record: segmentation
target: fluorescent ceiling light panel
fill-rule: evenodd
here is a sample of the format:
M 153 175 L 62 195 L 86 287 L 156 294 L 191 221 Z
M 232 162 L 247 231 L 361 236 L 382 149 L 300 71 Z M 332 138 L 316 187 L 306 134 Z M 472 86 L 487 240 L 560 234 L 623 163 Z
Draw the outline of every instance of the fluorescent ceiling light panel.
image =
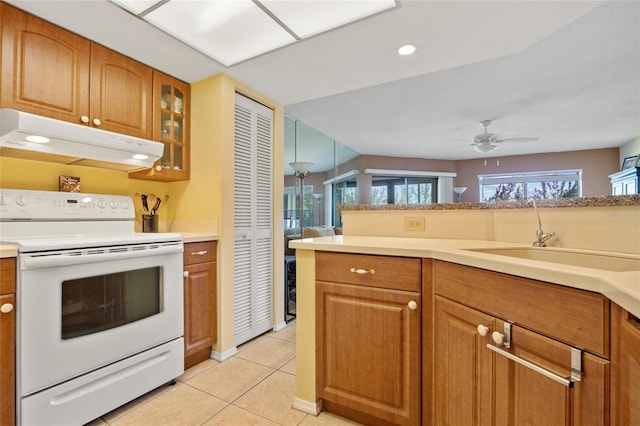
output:
M 358 20 L 370 15 L 395 7 L 397 3 L 393 0 L 298 0 L 293 1 L 271 0 L 261 0 L 262 4 L 291 30 L 301 38 L 306 38 L 338 27 Z
M 159 3 L 163 0 L 111 0 L 112 2 L 117 4 L 137 15 L 158 3 Z
M 297 40 L 250 0 L 213 0 L 209 1 L 171 0 L 143 17 L 152 24 L 224 65 L 229 66 L 297 41 Z

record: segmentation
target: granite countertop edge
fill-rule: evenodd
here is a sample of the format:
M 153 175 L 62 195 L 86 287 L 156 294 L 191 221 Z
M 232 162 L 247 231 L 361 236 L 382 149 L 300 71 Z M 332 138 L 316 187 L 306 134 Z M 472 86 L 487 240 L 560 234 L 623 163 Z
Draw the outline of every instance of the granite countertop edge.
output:
M 460 202 L 425 204 L 391 204 L 381 205 L 365 204 L 339 205 L 338 209 L 342 211 L 383 211 L 406 210 L 499 210 L 504 209 L 508 210 L 515 209 L 531 208 L 531 205 L 525 200 L 522 201 L 490 203 L 470 202 Z M 586 207 L 619 207 L 640 206 L 640 193 L 635 195 L 613 196 L 596 196 L 547 200 L 536 200 L 538 207 L 551 208 Z

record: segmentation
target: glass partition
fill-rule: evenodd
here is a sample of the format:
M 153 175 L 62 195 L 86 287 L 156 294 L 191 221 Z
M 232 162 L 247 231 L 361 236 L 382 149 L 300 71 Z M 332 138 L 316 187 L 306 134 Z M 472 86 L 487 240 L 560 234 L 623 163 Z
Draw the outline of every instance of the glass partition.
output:
M 357 183 L 354 175 L 347 179 L 342 175 L 349 174 L 349 162 L 359 154 L 313 128 L 285 115 L 284 172 L 284 223 L 285 233 L 292 235 L 300 235 L 300 217 L 304 227 L 325 226 L 341 227 L 341 219 L 336 207 L 341 203 L 357 203 Z M 301 177 L 290 164 L 296 162 L 312 163 L 308 173 Z M 300 195 L 302 182 L 303 196 L 301 201 Z

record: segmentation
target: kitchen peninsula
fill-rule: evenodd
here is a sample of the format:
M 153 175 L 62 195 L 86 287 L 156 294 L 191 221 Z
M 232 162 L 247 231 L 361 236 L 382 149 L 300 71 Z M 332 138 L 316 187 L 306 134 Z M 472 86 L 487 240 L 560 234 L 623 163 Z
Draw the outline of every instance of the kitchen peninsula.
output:
M 411 207 L 384 207 L 360 206 L 343 208 L 344 236 L 299 240 L 290 244 L 297 250 L 298 306 L 297 388 L 294 406 L 310 413 L 323 408 L 368 424 L 467 424 L 490 417 L 499 424 L 517 424 L 526 420 L 534 424 L 548 424 L 556 418 L 569 419 L 569 424 L 621 424 L 638 409 L 632 402 L 639 389 L 634 383 L 640 358 L 640 246 L 640 196 L 621 197 L 591 197 L 579 200 L 538 203 L 543 229 L 557 232 L 547 248 L 531 248 L 538 222 L 532 208 L 522 202 L 503 206 L 469 203 Z M 528 255 L 536 250 L 557 254 L 557 259 L 534 260 Z M 406 222 L 424 224 L 423 231 L 407 231 Z M 595 263 L 595 259 L 623 259 L 621 264 Z M 419 262 L 419 273 L 405 262 Z M 375 380 L 384 377 L 385 387 Z M 520 248 L 525 255 L 513 256 Z

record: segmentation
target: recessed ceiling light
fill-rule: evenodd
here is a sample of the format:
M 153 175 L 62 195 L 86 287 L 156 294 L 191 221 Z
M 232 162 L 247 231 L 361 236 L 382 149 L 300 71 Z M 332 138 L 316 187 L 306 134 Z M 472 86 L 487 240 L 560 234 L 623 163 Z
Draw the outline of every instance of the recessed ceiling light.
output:
M 398 51 L 399 54 L 405 56 L 415 53 L 416 49 L 416 48 L 414 45 L 408 44 L 399 48 Z

